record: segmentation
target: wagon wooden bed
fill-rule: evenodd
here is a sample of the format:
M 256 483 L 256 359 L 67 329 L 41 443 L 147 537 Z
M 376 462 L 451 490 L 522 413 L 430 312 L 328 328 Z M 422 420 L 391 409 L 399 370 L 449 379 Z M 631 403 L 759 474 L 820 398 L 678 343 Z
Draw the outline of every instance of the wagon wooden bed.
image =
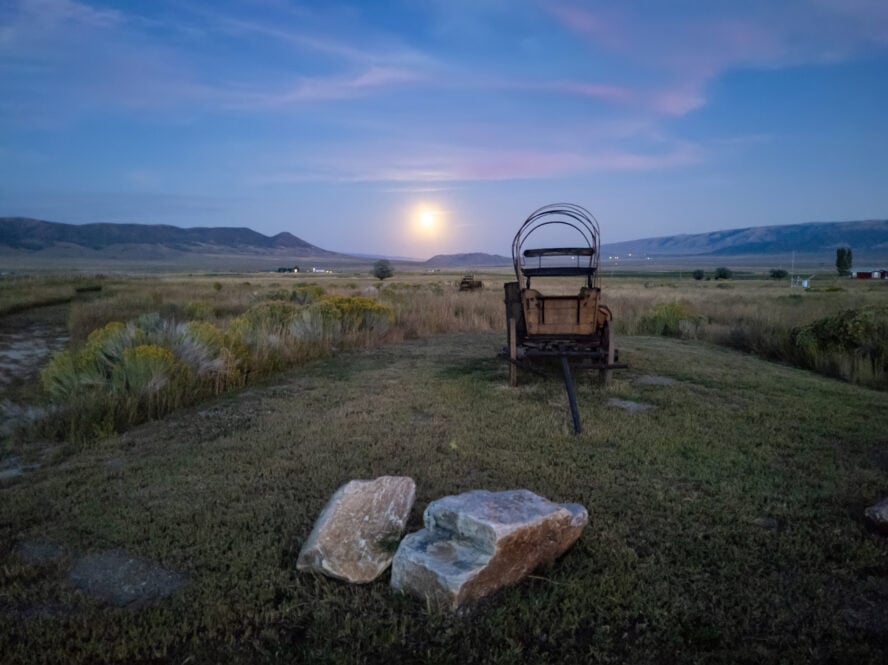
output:
M 504 283 L 507 326 L 507 346 L 502 353 L 510 362 L 510 385 L 517 385 L 519 367 L 527 361 L 544 358 L 560 359 L 576 432 L 581 429 L 570 367 L 571 363 L 586 369 L 598 369 L 603 380 L 609 381 L 613 369 L 625 367 L 617 362 L 611 310 L 602 303 L 599 270 L 600 231 L 597 221 L 587 210 L 574 204 L 560 203 L 542 207 L 531 214 L 520 227 L 513 240 L 512 253 L 516 281 Z M 571 228 L 580 239 L 576 245 L 568 247 L 532 247 L 528 242 L 536 232 L 556 225 Z M 576 293 L 556 294 L 546 287 L 555 283 L 552 278 L 582 278 L 582 284 Z

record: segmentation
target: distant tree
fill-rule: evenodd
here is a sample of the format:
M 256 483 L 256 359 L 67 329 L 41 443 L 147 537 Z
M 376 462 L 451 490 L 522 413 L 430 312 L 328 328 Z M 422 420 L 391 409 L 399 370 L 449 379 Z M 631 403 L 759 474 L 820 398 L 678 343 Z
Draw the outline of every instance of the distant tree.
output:
M 847 276 L 851 274 L 852 262 L 852 250 L 847 247 L 841 247 L 836 249 L 836 259 L 835 263 L 837 271 L 840 276 Z
M 373 266 L 372 274 L 381 281 L 394 275 L 394 270 L 389 260 L 382 259 L 375 262 Z
M 700 269 L 697 269 L 693 271 L 692 275 L 694 280 L 703 280 L 705 274 L 704 270 Z
M 771 269 L 770 274 L 771 279 L 783 279 L 788 276 L 788 272 L 783 269 Z
M 723 279 L 731 279 L 733 275 L 732 271 L 726 267 L 717 267 L 714 274 L 716 280 Z

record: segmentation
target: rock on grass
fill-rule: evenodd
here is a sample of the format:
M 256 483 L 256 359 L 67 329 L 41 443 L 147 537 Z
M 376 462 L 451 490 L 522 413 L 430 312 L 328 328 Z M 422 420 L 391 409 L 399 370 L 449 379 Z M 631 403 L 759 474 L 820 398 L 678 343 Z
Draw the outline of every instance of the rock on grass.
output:
M 392 588 L 423 598 L 430 608 L 454 610 L 485 597 L 504 587 L 517 583 L 541 564 L 551 562 L 573 545 L 588 522 L 587 510 L 578 504 L 556 504 L 527 490 L 522 489 L 500 492 L 477 490 L 431 502 L 424 515 L 425 528 L 404 538 L 395 556 L 392 569 Z
M 409 477 L 384 476 L 371 481 L 353 480 L 338 489 L 324 508 L 297 559 L 297 567 L 300 571 L 315 572 L 353 583 L 367 583 L 373 581 L 388 568 L 403 533 L 415 499 L 415 482 Z

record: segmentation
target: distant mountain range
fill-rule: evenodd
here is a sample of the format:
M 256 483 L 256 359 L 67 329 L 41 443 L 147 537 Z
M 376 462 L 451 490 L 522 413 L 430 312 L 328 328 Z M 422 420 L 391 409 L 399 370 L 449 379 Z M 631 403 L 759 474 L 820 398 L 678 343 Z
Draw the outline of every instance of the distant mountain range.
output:
M 79 247 L 101 251 L 117 246 L 141 246 L 160 247 L 177 252 L 221 253 L 232 254 L 277 253 L 302 257 L 333 257 L 341 255 L 317 247 L 289 233 L 285 232 L 269 237 L 247 228 L 218 227 L 214 228 L 182 228 L 165 225 L 148 225 L 99 223 L 74 225 L 23 218 L 0 218 L 0 245 L 16 250 L 35 252 L 70 247 Z
M 102 223 L 74 225 L 16 217 L 0 218 L 0 256 L 14 257 L 19 265 L 69 260 L 85 263 L 106 260 L 126 263 L 160 265 L 171 267 L 194 264 L 244 268 L 266 266 L 298 260 L 317 265 L 366 264 L 372 259 L 325 250 L 286 232 L 269 237 L 248 228 L 185 228 L 163 225 L 118 224 Z M 849 246 L 854 250 L 855 264 L 888 262 L 888 220 L 811 223 L 747 228 L 696 234 L 669 236 L 606 244 L 601 249 L 602 259 L 619 256 L 621 260 L 631 255 L 633 259 L 692 261 L 709 257 L 787 257 L 792 253 L 823 263 L 833 262 L 836 247 Z M 456 269 L 506 266 L 511 265 L 511 257 L 482 253 L 435 255 L 426 262 L 398 261 L 428 268 Z
M 638 257 L 717 256 L 785 255 L 795 252 L 801 254 L 834 256 L 837 247 L 851 247 L 856 255 L 888 256 L 888 220 L 868 220 L 843 222 L 817 222 L 776 226 L 754 227 L 688 235 L 678 235 L 607 244 L 602 246 L 602 254 L 606 256 L 613 255 L 626 256 L 630 253 Z

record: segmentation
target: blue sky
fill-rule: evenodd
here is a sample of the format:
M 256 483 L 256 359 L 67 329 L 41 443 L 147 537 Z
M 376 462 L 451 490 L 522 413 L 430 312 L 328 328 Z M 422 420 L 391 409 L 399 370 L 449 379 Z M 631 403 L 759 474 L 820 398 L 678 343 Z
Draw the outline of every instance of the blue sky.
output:
M 183 226 L 246 226 L 270 235 L 286 230 L 326 249 L 420 257 L 460 251 L 507 252 L 515 230 L 534 208 L 560 200 L 584 205 L 598 217 L 604 242 L 750 226 L 888 217 L 888 2 L 881 0 L 682 1 L 586 2 L 575 0 L 414 0 L 342 3 L 259 0 L 104 2 L 97 0 L 0 0 L 0 215 L 23 215 L 58 221 L 161 223 Z

